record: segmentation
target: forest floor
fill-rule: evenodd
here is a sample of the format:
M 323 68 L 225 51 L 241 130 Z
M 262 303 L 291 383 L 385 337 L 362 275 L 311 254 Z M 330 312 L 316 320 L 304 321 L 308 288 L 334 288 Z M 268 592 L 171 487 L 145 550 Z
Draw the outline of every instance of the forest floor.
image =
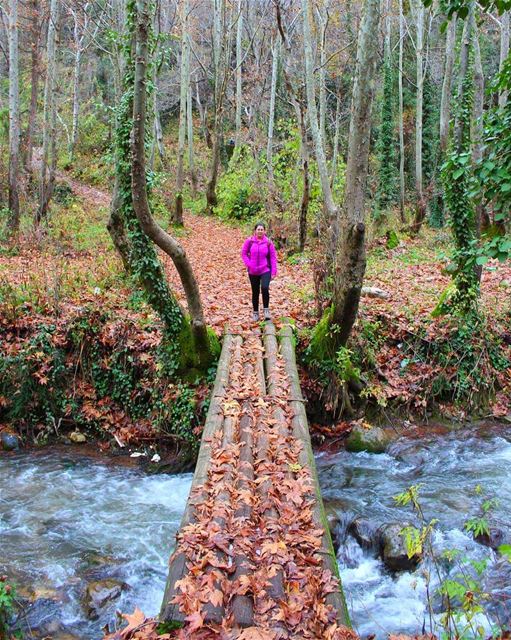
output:
M 368 387 L 373 398 L 383 408 L 394 402 L 426 418 L 431 394 L 443 365 L 416 354 L 419 345 L 439 339 L 445 342 L 438 348 L 445 351 L 450 329 L 442 319 L 432 321 L 431 313 L 451 279 L 444 271 L 449 261 L 450 234 L 448 229 L 434 230 L 424 227 L 418 238 L 402 237 L 398 246 L 388 250 L 384 239 L 372 241 L 369 246 L 366 285 L 384 290 L 386 298 L 363 297 L 355 330 L 356 347 L 362 354 L 357 365 L 364 371 L 368 365 L 371 371 Z M 87 304 L 117 310 L 122 317 L 137 315 L 131 302 L 133 294 L 128 280 L 123 276 L 121 264 L 113 249 L 106 227 L 110 197 L 106 190 L 86 185 L 61 172 L 58 179 L 72 190 L 71 198 L 56 207 L 47 234 L 38 238 L 29 230 L 17 251 L 0 255 L 0 283 L 4 292 L 3 317 L 9 316 L 9 308 L 23 303 L 30 311 L 30 323 L 40 322 L 45 317 L 63 316 Z M 247 330 L 251 325 L 250 286 L 239 253 L 247 232 L 216 218 L 186 213 L 184 229 L 172 230 L 186 250 L 199 283 L 207 321 L 220 336 L 228 326 L 231 331 Z M 278 276 L 271 284 L 271 308 L 276 324 L 282 316 L 293 319 L 302 331 L 299 335 L 306 341 L 308 329 L 317 322 L 310 253 L 286 256 L 280 251 Z M 510 356 L 511 328 L 511 264 L 492 261 L 484 266 L 481 285 L 481 304 L 490 332 L 503 340 L 503 348 Z M 505 417 L 511 404 L 511 373 L 499 374 L 496 400 L 485 416 Z M 180 300 L 184 302 L 183 291 L 177 274 L 168 256 L 162 256 L 169 279 Z M 455 377 L 456 362 L 442 352 L 445 362 L 447 385 L 460 384 Z M 455 411 L 447 400 L 443 408 L 446 417 L 468 418 L 472 409 Z M 311 393 L 322 393 L 309 381 Z M 12 296 L 5 295 L 6 287 L 10 289 Z M 410 353 L 402 351 L 405 342 Z M 159 220 L 165 226 L 169 221 Z M 142 312 L 151 315 L 150 309 Z

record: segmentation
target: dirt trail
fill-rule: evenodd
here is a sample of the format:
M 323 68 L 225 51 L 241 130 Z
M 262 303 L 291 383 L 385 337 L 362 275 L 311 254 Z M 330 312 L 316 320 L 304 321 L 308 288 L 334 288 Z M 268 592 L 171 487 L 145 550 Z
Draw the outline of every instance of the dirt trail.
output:
M 250 285 L 245 267 L 241 259 L 241 248 L 245 238 L 240 229 L 229 226 L 212 217 L 195 215 L 189 213 L 184 216 L 185 222 L 184 236 L 178 238 L 189 258 L 198 281 L 207 323 L 215 328 L 216 332 L 222 333 L 225 325 L 229 325 L 231 330 L 246 329 L 250 327 L 252 314 Z M 307 287 L 312 281 L 309 270 L 305 264 L 289 265 L 280 258 L 278 266 L 278 276 L 272 283 L 270 289 L 271 294 L 270 307 L 275 319 L 285 316 L 304 321 L 306 316 L 306 311 L 300 297 L 307 296 Z M 110 206 L 111 195 L 102 190 L 85 185 L 59 172 L 59 179 L 69 184 L 75 194 L 86 202 L 95 206 L 105 208 Z M 186 304 L 184 294 L 178 274 L 169 257 L 161 252 L 167 274 L 173 289 L 182 303 Z

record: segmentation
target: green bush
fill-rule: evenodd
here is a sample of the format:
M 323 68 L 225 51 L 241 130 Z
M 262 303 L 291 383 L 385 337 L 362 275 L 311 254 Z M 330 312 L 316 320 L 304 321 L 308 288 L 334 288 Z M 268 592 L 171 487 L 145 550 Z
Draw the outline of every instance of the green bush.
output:
M 218 205 L 215 209 L 215 213 L 220 217 L 229 220 L 245 220 L 255 217 L 263 208 L 264 204 L 254 185 L 258 184 L 257 175 L 257 165 L 248 148 L 242 147 L 236 159 L 232 161 L 227 172 L 223 174 L 219 180 L 217 189 Z

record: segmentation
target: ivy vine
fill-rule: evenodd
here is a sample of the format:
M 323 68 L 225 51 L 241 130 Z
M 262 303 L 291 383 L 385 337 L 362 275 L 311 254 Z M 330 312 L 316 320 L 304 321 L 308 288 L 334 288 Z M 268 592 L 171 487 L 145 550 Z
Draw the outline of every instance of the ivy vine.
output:
M 180 335 L 185 323 L 183 312 L 168 285 L 163 268 L 153 244 L 141 227 L 133 207 L 131 183 L 131 142 L 135 65 L 133 52 L 137 13 L 135 0 L 128 0 L 127 5 L 127 28 L 122 44 L 125 61 L 125 71 L 123 81 L 123 95 L 116 110 L 116 122 L 114 139 L 115 151 L 115 171 L 118 185 L 119 207 L 118 214 L 129 242 L 127 260 L 130 274 L 137 285 L 141 288 L 148 303 L 163 321 L 165 349 L 165 368 L 170 376 L 178 369 L 180 360 Z M 152 59 L 156 44 L 154 33 L 150 28 L 149 39 L 150 60 L 148 78 L 152 77 Z M 147 90 L 150 94 L 154 89 L 152 82 L 147 82 Z M 146 179 L 149 188 L 152 176 L 148 175 Z M 150 132 L 152 128 L 147 126 L 146 131 Z M 150 13 L 155 9 L 151 4 Z M 151 140 L 146 140 L 147 145 Z

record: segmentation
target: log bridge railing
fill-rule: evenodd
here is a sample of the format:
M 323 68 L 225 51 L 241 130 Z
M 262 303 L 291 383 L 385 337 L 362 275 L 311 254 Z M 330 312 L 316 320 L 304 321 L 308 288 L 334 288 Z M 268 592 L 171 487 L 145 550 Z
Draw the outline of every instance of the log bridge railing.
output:
M 176 549 L 170 559 L 169 572 L 160 617 L 163 622 L 183 622 L 198 610 L 205 624 L 221 624 L 227 617 L 234 628 L 258 627 L 280 630 L 285 637 L 324 637 L 305 634 L 304 629 L 336 625 L 350 626 L 340 582 L 336 559 L 323 507 L 297 369 L 292 328 L 288 324 L 277 333 L 272 323 L 266 323 L 262 334 L 259 329 L 242 335 L 225 334 L 224 340 L 190 494 L 177 537 Z M 289 612 L 300 597 L 309 602 L 322 602 L 322 621 L 317 620 L 318 612 L 302 610 L 293 617 Z

